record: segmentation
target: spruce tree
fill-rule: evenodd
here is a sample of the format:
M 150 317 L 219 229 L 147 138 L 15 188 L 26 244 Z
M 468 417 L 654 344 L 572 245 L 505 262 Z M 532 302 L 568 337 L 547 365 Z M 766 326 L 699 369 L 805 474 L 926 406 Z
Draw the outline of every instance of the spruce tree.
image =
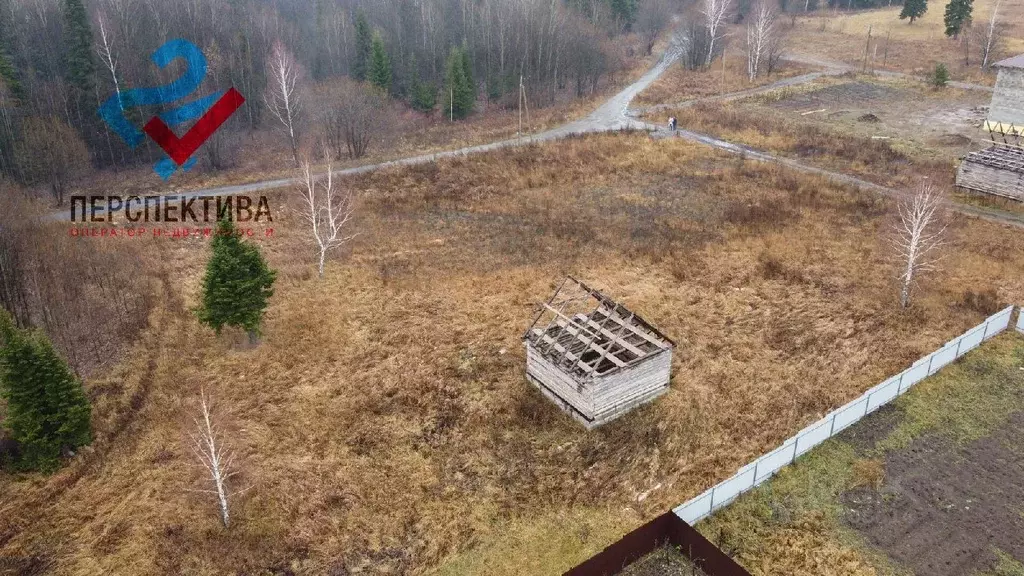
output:
M 58 467 L 63 452 L 87 444 L 91 441 L 90 418 L 91 408 L 80 383 L 64 360 L 57 353 L 43 332 L 17 329 L 7 311 L 0 310 L 0 391 L 7 404 L 6 427 L 19 446 L 20 458 L 14 463 L 15 469 L 53 471 Z
M 964 25 L 970 21 L 973 9 L 973 0 L 950 0 L 945 9 L 944 21 L 945 25 L 945 34 L 950 37 L 957 38 L 963 29 Z
M 426 83 L 421 81 L 415 55 L 413 55 L 410 66 L 412 74 L 412 78 L 410 86 L 410 106 L 415 110 L 426 113 L 430 113 L 436 105 L 436 87 L 431 83 Z
M 898 17 L 902 20 L 903 19 L 909 18 L 911 24 L 913 24 L 914 20 L 924 15 L 927 10 L 927 0 L 905 0 L 902 10 Z
M 354 26 L 355 28 L 355 52 L 352 67 L 352 77 L 358 80 L 366 80 L 370 63 L 372 47 L 372 34 L 371 29 L 364 13 L 360 9 L 357 13 Z
M 65 41 L 65 54 L 67 69 L 67 80 L 69 84 L 77 93 L 77 97 L 81 99 L 94 97 L 93 88 L 95 69 L 95 63 L 93 57 L 93 37 L 87 12 L 82 0 L 62 0 L 63 24 L 63 37 Z
M 446 66 L 446 75 L 444 91 L 444 113 L 449 115 L 453 118 L 464 118 L 472 112 L 473 105 L 475 98 L 475 92 L 470 79 L 466 77 L 467 57 L 463 54 L 463 50 L 457 47 L 452 47 Z
M 255 343 L 259 335 L 263 316 L 269 298 L 274 293 L 272 288 L 277 273 L 270 269 L 256 246 L 242 241 L 230 220 L 225 217 L 218 221 L 217 232 L 212 242 L 212 255 L 208 263 L 202 284 L 203 288 L 202 302 L 197 312 L 200 321 L 213 328 L 218 334 L 224 325 L 240 327 L 248 333 L 250 342 Z
M 476 83 L 473 74 L 472 66 L 467 45 L 464 42 L 461 52 L 461 57 L 465 81 L 466 85 L 470 91 L 472 101 L 475 102 L 476 96 Z
M 0 5 L 0 81 L 14 98 L 18 100 L 24 100 L 25 94 L 19 79 L 18 71 L 14 65 L 12 56 L 13 52 L 10 40 L 13 36 L 6 6 Z
M 372 37 L 370 62 L 369 71 L 369 79 L 371 83 L 380 88 L 386 93 L 390 92 L 392 77 L 392 72 L 390 60 L 385 48 L 383 40 L 379 32 L 375 32 Z

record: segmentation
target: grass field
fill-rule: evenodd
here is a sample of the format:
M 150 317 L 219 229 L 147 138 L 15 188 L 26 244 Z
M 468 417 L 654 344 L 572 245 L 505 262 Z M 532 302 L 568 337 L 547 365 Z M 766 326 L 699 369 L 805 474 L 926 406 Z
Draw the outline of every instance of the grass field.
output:
M 856 575 L 1013 576 L 1024 572 L 1024 519 L 1020 514 L 1020 476 L 1024 469 L 1024 438 L 1020 426 L 1024 419 L 1024 338 L 1012 332 L 990 342 L 920 384 L 890 406 L 886 406 L 806 455 L 766 484 L 745 495 L 698 526 L 707 537 L 716 539 L 756 576 L 769 575 Z
M 980 41 L 973 37 L 968 49 L 971 65 L 965 66 L 964 47 L 961 41 L 948 38 L 944 35 L 944 3 L 929 3 L 927 13 L 912 24 L 898 18 L 901 6 L 853 13 L 822 10 L 809 16 L 787 19 L 786 24 L 790 26 L 788 45 L 791 52 L 831 59 L 864 68 L 866 50 L 869 68 L 894 70 L 924 77 L 940 62 L 946 64 L 954 79 L 990 84 L 994 83 L 994 74 L 980 70 Z M 999 21 L 1005 29 L 1003 46 L 996 57 L 1003 58 L 1024 52 L 1024 0 L 1000 0 Z M 976 28 L 987 27 L 995 0 L 977 0 L 973 5 L 973 16 Z M 873 38 L 871 48 L 867 47 L 869 27 Z
M 0 558 L 17 573 L 44 568 L 61 575 L 124 572 L 155 574 L 276 573 L 555 574 L 582 560 L 650 517 L 693 496 L 800 428 L 982 319 L 994 304 L 1024 300 L 1024 248 L 1019 233 L 987 223 L 957 217 L 942 269 L 921 285 L 914 308 L 898 312 L 892 269 L 883 239 L 892 206 L 877 198 L 677 141 L 653 141 L 645 135 L 608 134 L 376 173 L 345 181 L 359 196 L 356 240 L 317 279 L 310 245 L 293 212 L 298 193 L 273 197 L 275 236 L 257 240 L 279 274 L 261 345 L 248 348 L 241 333 L 212 334 L 191 313 L 207 252 L 204 240 L 148 239 L 138 265 L 139 275 L 160 273 L 162 295 L 147 329 L 117 367 L 86 382 L 95 407 L 96 443 L 51 478 L 0 476 Z M 588 433 L 525 383 L 520 336 L 534 309 L 566 272 L 575 274 L 618 298 L 676 341 L 672 389 L 656 403 Z M 215 397 L 243 471 L 231 530 L 220 528 L 210 499 L 194 492 L 202 477 L 185 444 L 188 417 L 202 388 Z M 991 289 L 989 305 L 973 296 Z
M 711 135 L 758 149 L 804 160 L 823 167 L 860 176 L 880 184 L 908 188 L 924 179 L 952 186 L 958 158 L 970 150 L 979 148 L 986 137 L 978 126 L 984 118 L 980 106 L 987 104 L 987 95 L 953 89 L 935 91 L 909 81 L 885 81 L 870 77 L 821 78 L 807 85 L 781 89 L 729 103 L 708 103 L 657 113 L 677 115 L 680 127 Z M 649 115 L 648 120 L 655 121 L 655 115 Z

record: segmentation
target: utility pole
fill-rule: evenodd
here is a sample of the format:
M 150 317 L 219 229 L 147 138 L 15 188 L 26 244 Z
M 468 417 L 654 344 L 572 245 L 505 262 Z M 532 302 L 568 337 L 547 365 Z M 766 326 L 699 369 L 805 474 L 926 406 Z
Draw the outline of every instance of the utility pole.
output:
M 450 122 L 453 122 L 454 96 L 454 92 L 453 88 L 450 88 Z
M 524 76 L 520 75 L 519 91 L 518 98 L 518 103 L 519 127 L 517 133 L 517 137 L 521 137 L 522 133 L 522 121 L 523 115 L 522 111 L 523 101 L 523 77 Z

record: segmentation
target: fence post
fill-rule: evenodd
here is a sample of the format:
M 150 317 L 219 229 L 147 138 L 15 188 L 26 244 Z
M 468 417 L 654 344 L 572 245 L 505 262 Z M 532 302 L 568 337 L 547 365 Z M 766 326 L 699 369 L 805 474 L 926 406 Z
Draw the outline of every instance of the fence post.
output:
M 869 392 L 866 397 L 865 410 L 864 416 L 865 416 L 870 412 L 871 406 L 871 399 L 873 392 Z
M 758 458 L 755 462 L 754 473 L 751 488 L 752 488 L 757 485 L 757 475 L 759 464 L 761 458 Z
M 983 332 L 983 341 L 988 338 L 988 330 L 990 323 L 989 321 L 986 321 L 985 326 L 985 328 Z
M 929 357 L 928 368 L 927 366 L 926 373 L 926 377 L 930 375 L 931 375 L 931 368 L 935 353 L 933 352 Z
M 957 343 L 957 345 L 955 354 L 955 358 L 959 358 L 960 354 L 960 350 L 961 344 L 963 340 L 963 335 L 962 335 L 958 338 Z
M 833 437 L 834 431 L 834 427 L 836 415 L 833 411 L 830 427 L 830 431 L 829 438 Z

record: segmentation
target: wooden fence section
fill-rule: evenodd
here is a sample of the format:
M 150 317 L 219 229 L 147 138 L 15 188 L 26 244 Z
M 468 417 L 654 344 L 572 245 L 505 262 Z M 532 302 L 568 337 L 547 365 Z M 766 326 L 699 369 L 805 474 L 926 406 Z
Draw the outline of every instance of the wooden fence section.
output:
M 630 533 L 581 564 L 563 574 L 563 576 L 612 576 L 649 553 L 667 544 L 675 546 L 708 576 L 751 576 L 747 571 L 674 513 L 670 511 L 657 517 Z

